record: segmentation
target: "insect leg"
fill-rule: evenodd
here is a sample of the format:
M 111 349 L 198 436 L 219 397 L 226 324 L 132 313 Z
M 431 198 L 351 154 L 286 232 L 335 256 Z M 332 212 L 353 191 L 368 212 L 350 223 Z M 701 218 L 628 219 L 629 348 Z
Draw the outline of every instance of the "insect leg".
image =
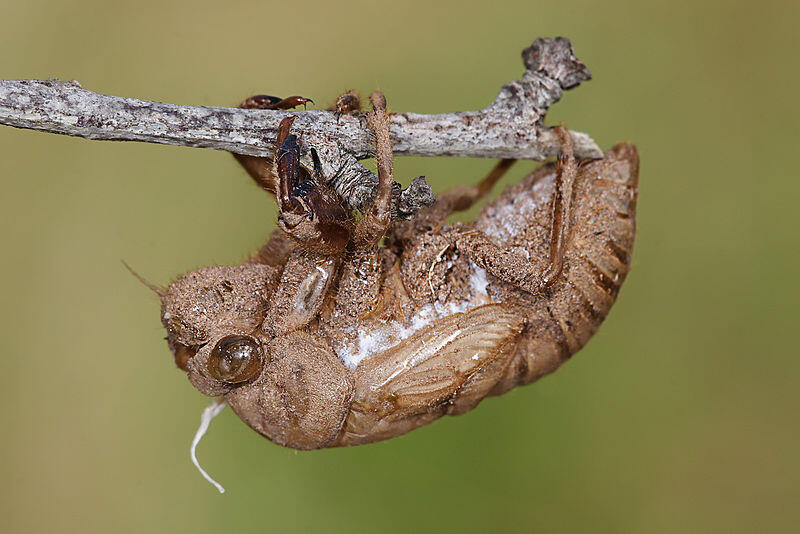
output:
M 356 249 L 366 249 L 375 246 L 384 235 L 391 225 L 391 204 L 393 180 L 392 168 L 393 162 L 393 153 L 389 130 L 389 124 L 386 109 L 386 100 L 383 94 L 376 91 L 370 96 L 373 106 L 373 112 L 367 116 L 367 120 L 376 137 L 376 158 L 379 182 L 377 193 L 372 203 L 367 209 L 355 229 L 354 242 Z
M 555 128 L 561 144 L 562 152 L 557 164 L 556 187 L 552 207 L 552 222 L 550 240 L 550 255 L 547 268 L 542 278 L 542 287 L 550 287 L 563 270 L 563 262 L 566 251 L 568 237 L 570 232 L 572 208 L 574 196 L 574 188 L 577 172 L 577 165 L 573 151 L 573 141 L 567 129 L 561 126 Z
M 360 99 L 356 93 L 352 91 L 349 91 L 339 96 L 334 104 L 328 108 L 328 111 L 333 111 L 337 117 L 337 121 L 342 114 L 355 113 L 361 111 L 361 103 Z
M 347 254 L 342 263 L 334 297 L 332 309 L 321 321 L 321 327 L 325 332 L 328 338 L 336 341 L 339 346 L 351 344 L 358 335 L 359 330 L 363 328 L 363 320 L 380 305 L 379 298 L 382 286 L 382 266 L 377 247 L 368 250 L 356 251 Z
M 571 224 L 577 165 L 574 157 L 572 140 L 567 130 L 559 125 L 556 131 L 562 146 L 562 155 L 557 163 L 555 192 L 552 203 L 549 255 L 546 263 L 520 256 L 517 252 L 498 245 L 481 232 L 474 230 L 465 231 L 458 225 L 454 226 L 453 233 L 458 247 L 468 253 L 476 263 L 498 277 L 531 293 L 538 293 L 550 286 L 557 280 L 562 271 Z
M 276 143 L 278 147 L 272 173 L 277 177 L 277 202 L 279 210 L 278 222 L 280 227 L 285 231 L 303 248 L 324 255 L 333 255 L 341 253 L 347 246 L 350 241 L 352 228 L 352 215 L 343 206 L 339 197 L 330 189 L 321 173 L 319 158 L 315 150 L 310 149 L 315 168 L 313 174 L 300 163 L 301 150 L 297 136 L 289 132 L 295 116 L 290 116 L 283 119 L 279 125 Z
M 449 208 L 452 212 L 463 211 L 470 208 L 488 194 L 496 184 L 505 174 L 517 160 L 515 159 L 500 159 L 490 173 L 474 186 L 463 186 L 457 187 L 443 193 L 440 197 L 444 203 L 449 204 Z
M 300 150 L 296 136 L 290 134 L 290 129 L 295 117 L 291 116 L 282 120 L 279 126 L 276 144 L 276 157 L 273 172 L 278 175 L 277 201 L 281 214 L 286 211 L 300 214 L 304 211 L 303 206 L 294 198 L 293 193 L 299 182 L 301 170 L 300 163 Z
M 239 106 L 239 108 L 246 109 L 279 110 L 287 110 L 302 105 L 305 107 L 309 102 L 314 103 L 312 99 L 300 96 L 291 96 L 286 98 L 282 98 L 269 95 L 255 95 L 244 100 Z
M 505 174 L 517 160 L 513 159 L 500 159 L 486 177 L 473 186 L 458 186 L 439 195 L 434 205 L 418 213 L 412 224 L 418 229 L 437 229 L 443 226 L 448 216 L 455 212 L 467 210 L 489 193 L 495 185 Z
M 454 242 L 456 249 L 464 253 L 479 266 L 498 278 L 520 288 L 529 293 L 538 293 L 543 288 L 542 275 L 547 267 L 535 258 L 528 258 L 517 251 L 497 244 L 492 239 L 482 232 L 457 224 L 443 234 Z
M 262 330 L 271 335 L 280 335 L 303 327 L 313 320 L 319 311 L 336 276 L 336 272 L 339 267 L 339 260 L 334 257 L 326 257 L 295 248 L 287 257 L 274 292 L 270 296 Z
M 261 157 L 232 153 L 234 157 L 242 166 L 259 187 L 273 194 L 276 194 L 276 180 L 272 172 L 272 162 L 271 158 Z
M 267 242 L 252 256 L 245 263 L 258 264 L 264 264 L 272 266 L 279 266 L 283 264 L 287 256 L 296 247 L 296 243 L 286 232 L 281 229 L 276 229 L 272 231 Z

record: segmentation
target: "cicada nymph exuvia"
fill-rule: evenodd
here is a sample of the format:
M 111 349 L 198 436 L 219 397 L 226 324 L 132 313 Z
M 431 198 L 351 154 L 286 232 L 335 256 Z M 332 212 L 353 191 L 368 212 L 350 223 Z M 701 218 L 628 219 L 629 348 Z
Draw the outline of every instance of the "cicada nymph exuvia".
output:
M 279 227 L 260 251 L 243 265 L 207 267 L 184 275 L 162 292 L 162 318 L 176 362 L 200 392 L 226 402 L 247 425 L 277 444 L 302 450 L 364 444 L 398 436 L 447 415 L 465 414 L 488 396 L 500 395 L 554 371 L 589 340 L 608 313 L 629 270 L 634 239 L 639 160 L 635 146 L 623 142 L 599 159 L 579 162 L 573 155 L 572 139 L 565 128 L 556 128 L 563 152 L 556 163 L 545 164 L 487 204 L 473 223 L 447 224 L 450 214 L 469 208 L 486 195 L 514 161 L 503 160 L 479 183 L 445 192 L 409 221 L 391 220 L 392 153 L 385 102 L 381 94 L 373 94 L 373 111 L 364 115 L 375 134 L 379 186 L 374 202 L 356 217 L 328 186 L 312 150 L 313 168 L 301 166 L 301 144 L 291 131 L 292 117 L 281 123 L 275 160 L 239 157 L 258 183 L 275 193 L 279 209 Z M 295 105 L 301 101 L 264 97 L 252 106 Z

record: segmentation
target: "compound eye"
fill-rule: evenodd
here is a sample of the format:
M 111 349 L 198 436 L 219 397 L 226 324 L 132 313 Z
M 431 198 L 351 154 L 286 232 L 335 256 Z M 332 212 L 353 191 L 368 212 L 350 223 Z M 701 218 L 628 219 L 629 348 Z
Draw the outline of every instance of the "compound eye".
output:
M 207 363 L 207 369 L 214 378 L 229 384 L 237 384 L 248 381 L 256 376 L 262 368 L 262 352 L 257 342 L 249 336 L 232 335 L 221 339 L 213 349 Z

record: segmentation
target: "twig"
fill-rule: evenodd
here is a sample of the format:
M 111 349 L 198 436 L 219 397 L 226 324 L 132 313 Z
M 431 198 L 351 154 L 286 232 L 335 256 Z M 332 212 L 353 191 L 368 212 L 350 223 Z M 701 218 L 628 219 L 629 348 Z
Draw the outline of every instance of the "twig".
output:
M 0 80 L 0 124 L 100 140 L 127 140 L 216 149 L 243 154 L 272 157 L 278 123 L 288 115 L 296 115 L 292 131 L 301 134 L 304 146 L 317 148 L 330 183 L 351 208 L 361 210 L 374 195 L 378 178 L 357 162 L 372 155 L 373 141 L 363 118 L 357 114 L 337 116 L 327 111 L 275 111 L 177 105 L 104 95 L 82 89 L 79 83 L 50 80 Z M 564 91 L 590 78 L 589 70 L 574 56 L 571 44 L 567 38 L 538 39 L 522 53 L 527 70 L 521 79 L 505 84 L 491 105 L 480 111 L 435 114 L 395 113 L 391 115 L 391 134 L 395 156 L 459 156 L 542 160 L 559 152 L 559 144 L 553 131 L 541 124 L 547 109 L 561 98 Z M 418 180 L 401 195 L 397 186 L 395 202 L 401 216 L 408 216 L 433 199 L 425 197 L 431 192 L 423 180 Z M 599 158 L 603 153 L 588 135 L 572 131 L 576 157 Z

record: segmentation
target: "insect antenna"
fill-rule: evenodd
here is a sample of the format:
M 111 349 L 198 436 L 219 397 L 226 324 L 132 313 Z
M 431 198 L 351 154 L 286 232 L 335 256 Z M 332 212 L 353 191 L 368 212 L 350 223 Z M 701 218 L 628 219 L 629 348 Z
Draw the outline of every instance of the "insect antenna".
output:
M 155 293 L 160 297 L 158 298 L 163 298 L 166 294 L 166 289 L 159 286 L 149 281 L 135 271 L 128 263 L 123 260 L 121 260 L 123 264 L 130 273 L 140 282 L 146 287 Z

